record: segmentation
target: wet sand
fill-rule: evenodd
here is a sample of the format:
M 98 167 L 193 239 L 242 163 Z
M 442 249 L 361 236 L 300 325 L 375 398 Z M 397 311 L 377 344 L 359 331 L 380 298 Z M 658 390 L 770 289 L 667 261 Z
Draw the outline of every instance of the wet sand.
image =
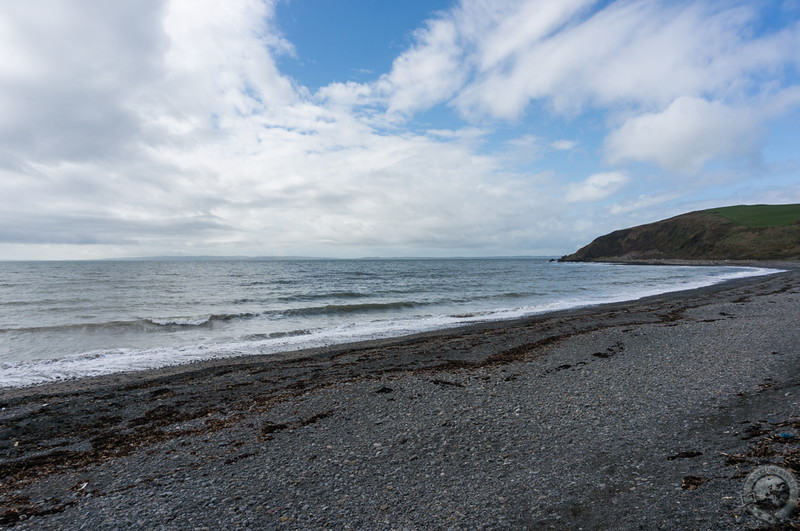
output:
M 728 529 L 757 528 L 761 522 L 749 515 L 739 499 L 745 475 L 761 463 L 800 469 L 800 442 L 779 434 L 800 434 L 800 271 L 793 264 L 790 272 L 635 301 L 399 338 L 277 355 L 224 360 L 19 389 L 0 389 L 0 523 L 22 529 L 100 529 L 123 528 L 207 529 L 430 529 L 565 529 Z

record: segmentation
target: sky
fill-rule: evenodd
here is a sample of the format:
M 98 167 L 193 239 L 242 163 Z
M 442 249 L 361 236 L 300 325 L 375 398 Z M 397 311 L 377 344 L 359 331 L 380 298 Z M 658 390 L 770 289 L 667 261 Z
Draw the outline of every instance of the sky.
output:
M 28 0 L 0 5 L 0 259 L 87 259 L 163 255 L 321 256 L 325 257 L 559 255 L 568 253 L 607 232 L 700 209 L 739 204 L 800 203 L 800 0 L 603 0 L 120 0 Z

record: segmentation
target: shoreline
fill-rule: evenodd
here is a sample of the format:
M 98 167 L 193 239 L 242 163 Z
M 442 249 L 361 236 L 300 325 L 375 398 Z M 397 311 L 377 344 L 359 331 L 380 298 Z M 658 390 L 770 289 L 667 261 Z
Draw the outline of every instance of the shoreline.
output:
M 25 529 L 166 527 L 293 528 L 509 528 L 618 527 L 735 529 L 758 524 L 737 503 L 743 475 L 760 461 L 791 463 L 798 444 L 783 444 L 768 457 L 747 454 L 754 448 L 774 448 L 768 439 L 781 430 L 800 431 L 800 333 L 795 324 L 800 316 L 800 272 L 796 266 L 787 272 L 733 280 L 711 286 L 621 302 L 386 339 L 279 354 L 224 359 L 19 388 L 1 388 L 0 523 Z
M 251 360 L 267 361 L 265 358 L 280 358 L 322 353 L 332 350 L 383 344 L 431 335 L 454 333 L 474 327 L 521 324 L 544 317 L 585 311 L 612 305 L 631 303 L 643 300 L 684 293 L 727 285 L 732 282 L 745 281 L 763 276 L 764 275 L 731 279 L 707 286 L 683 289 L 627 300 L 574 307 L 561 310 L 551 310 L 520 317 L 466 323 L 396 336 L 348 341 L 316 347 L 304 347 L 282 351 L 259 354 L 246 354 L 197 360 L 152 368 L 121 371 L 93 376 L 82 376 L 74 378 L 15 386 L 0 387 L 0 397 L 7 393 L 11 396 L 15 396 L 14 390 L 57 389 L 63 385 L 68 393 L 77 388 L 82 388 L 81 381 L 88 386 L 97 385 L 105 385 L 105 381 L 114 382 L 139 376 L 147 378 L 149 374 L 172 374 L 186 370 L 194 370 L 207 365 L 211 366 L 237 364 Z M 601 262 L 611 265 L 644 265 L 713 266 L 750 267 L 761 269 L 774 269 L 778 272 L 766 274 L 772 275 L 787 271 L 800 270 L 800 263 L 796 262 L 707 261 L 689 260 L 639 260 L 641 261 Z
M 604 257 L 603 259 L 595 260 L 556 260 L 563 263 L 598 263 L 628 265 L 665 265 L 688 266 L 721 266 L 744 267 L 772 268 L 781 269 L 794 270 L 800 268 L 800 262 L 788 260 L 765 260 L 761 261 L 755 260 L 711 259 L 704 260 L 692 259 L 661 258 L 643 259 L 634 259 L 622 257 Z

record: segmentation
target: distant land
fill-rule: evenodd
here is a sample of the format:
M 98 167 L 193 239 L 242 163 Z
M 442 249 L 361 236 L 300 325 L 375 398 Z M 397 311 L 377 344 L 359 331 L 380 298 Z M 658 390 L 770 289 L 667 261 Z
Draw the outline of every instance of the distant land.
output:
M 588 262 L 625 262 L 671 260 L 800 260 L 800 204 L 780 205 L 744 205 L 716 208 L 688 213 L 664 220 L 612 232 L 596 239 L 572 254 L 564 256 L 558 261 Z
M 153 256 L 131 257 L 112 258 L 104 259 L 104 261 L 262 261 L 317 260 L 328 260 L 328 258 L 297 256 L 226 256 L 204 255 L 166 255 L 164 256 Z

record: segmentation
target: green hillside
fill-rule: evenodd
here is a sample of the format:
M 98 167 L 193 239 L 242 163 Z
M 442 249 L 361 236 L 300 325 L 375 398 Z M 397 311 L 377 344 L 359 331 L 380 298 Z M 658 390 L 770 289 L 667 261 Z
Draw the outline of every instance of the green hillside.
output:
M 653 223 L 616 231 L 598 238 L 575 253 L 561 258 L 562 261 L 603 261 L 676 259 L 699 260 L 800 260 L 800 204 L 783 205 L 743 205 L 692 212 Z
M 709 212 L 716 213 L 738 224 L 753 228 L 758 227 L 779 227 L 794 224 L 800 222 L 800 204 L 788 204 L 786 205 L 743 205 L 718 208 L 709 210 Z

